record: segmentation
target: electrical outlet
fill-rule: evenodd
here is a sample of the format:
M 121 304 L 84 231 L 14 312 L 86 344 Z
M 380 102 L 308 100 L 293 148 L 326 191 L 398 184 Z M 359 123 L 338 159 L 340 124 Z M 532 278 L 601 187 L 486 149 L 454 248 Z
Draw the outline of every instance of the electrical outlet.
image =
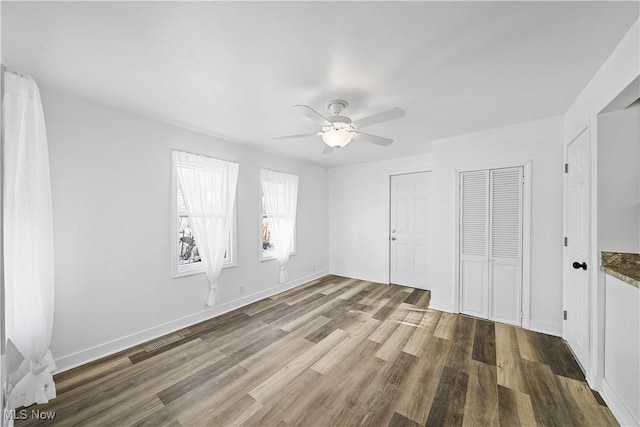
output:
M 239 288 L 239 294 L 242 295 L 243 295 L 245 291 L 244 286 L 245 285 L 239 285 L 238 290 Z
M 312 265 L 312 271 L 316 271 L 316 265 Z

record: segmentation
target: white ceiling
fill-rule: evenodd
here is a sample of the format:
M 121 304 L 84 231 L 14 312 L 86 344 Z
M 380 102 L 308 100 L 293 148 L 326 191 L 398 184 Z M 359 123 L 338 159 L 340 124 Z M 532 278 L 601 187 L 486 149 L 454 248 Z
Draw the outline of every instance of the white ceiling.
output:
M 42 86 L 58 88 L 107 105 L 235 141 L 247 143 L 330 167 L 426 152 L 435 139 L 563 114 L 640 14 L 638 2 L 136 2 L 2 2 L 2 56 L 7 67 L 33 75 Z M 320 155 L 323 146 L 319 137 L 277 142 L 272 137 L 317 131 L 319 127 L 290 106 L 305 103 L 327 115 L 326 102 L 341 97 L 351 104 L 343 113 L 355 119 L 397 106 L 405 109 L 407 117 L 367 128 L 367 132 L 396 139 L 389 148 L 356 141 L 333 155 Z

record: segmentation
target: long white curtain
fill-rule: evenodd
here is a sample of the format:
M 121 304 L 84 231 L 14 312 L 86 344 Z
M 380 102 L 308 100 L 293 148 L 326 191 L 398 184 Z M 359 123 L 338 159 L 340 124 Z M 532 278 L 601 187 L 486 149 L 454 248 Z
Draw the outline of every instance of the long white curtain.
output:
M 48 151 L 44 117 L 38 87 L 32 78 L 7 72 L 4 81 L 3 117 L 4 121 L 4 172 L 3 211 L 6 323 L 8 370 L 8 409 L 39 403 L 45 403 L 56 396 L 52 373 L 56 368 L 49 347 L 51 338 L 54 306 L 54 276 L 52 207 Z
M 280 265 L 279 283 L 285 283 L 288 279 L 287 265 L 292 248 L 295 228 L 297 209 L 297 200 L 299 177 L 295 175 L 269 170 L 261 169 L 261 181 L 266 213 L 272 238 L 274 242 L 274 250 Z
M 209 308 L 217 304 L 217 281 L 223 265 L 228 236 L 231 228 L 239 167 L 237 163 L 179 151 L 173 151 L 173 158 L 184 199 L 187 212 L 198 250 L 206 268 L 206 275 L 210 285 L 210 290 L 206 303 Z

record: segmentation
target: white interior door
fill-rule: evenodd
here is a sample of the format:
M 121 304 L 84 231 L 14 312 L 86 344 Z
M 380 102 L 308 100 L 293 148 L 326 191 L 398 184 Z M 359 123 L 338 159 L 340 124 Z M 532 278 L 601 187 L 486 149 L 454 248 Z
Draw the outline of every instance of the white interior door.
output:
M 564 327 L 565 338 L 579 362 L 584 367 L 588 366 L 589 332 L 589 293 L 590 283 L 587 263 L 589 251 L 590 229 L 590 157 L 588 132 L 583 132 L 578 138 L 569 145 L 567 149 L 568 169 L 565 194 L 566 200 L 566 229 L 567 245 L 565 249 L 565 294 L 564 306 L 567 313 Z
M 430 290 L 429 277 L 431 258 L 431 172 L 422 172 L 391 176 L 390 219 L 390 283 Z
M 522 325 L 522 278 L 523 204 L 523 167 L 518 167 L 481 170 L 460 173 L 460 271 L 461 313 L 515 325 Z

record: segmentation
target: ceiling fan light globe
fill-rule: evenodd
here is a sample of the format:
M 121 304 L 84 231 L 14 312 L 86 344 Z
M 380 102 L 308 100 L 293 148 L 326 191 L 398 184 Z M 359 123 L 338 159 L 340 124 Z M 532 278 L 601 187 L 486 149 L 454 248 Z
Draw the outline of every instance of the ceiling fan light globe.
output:
M 353 137 L 352 133 L 346 130 L 342 129 L 330 129 L 322 134 L 322 141 L 330 147 L 336 148 L 340 148 L 345 146 L 351 141 Z

